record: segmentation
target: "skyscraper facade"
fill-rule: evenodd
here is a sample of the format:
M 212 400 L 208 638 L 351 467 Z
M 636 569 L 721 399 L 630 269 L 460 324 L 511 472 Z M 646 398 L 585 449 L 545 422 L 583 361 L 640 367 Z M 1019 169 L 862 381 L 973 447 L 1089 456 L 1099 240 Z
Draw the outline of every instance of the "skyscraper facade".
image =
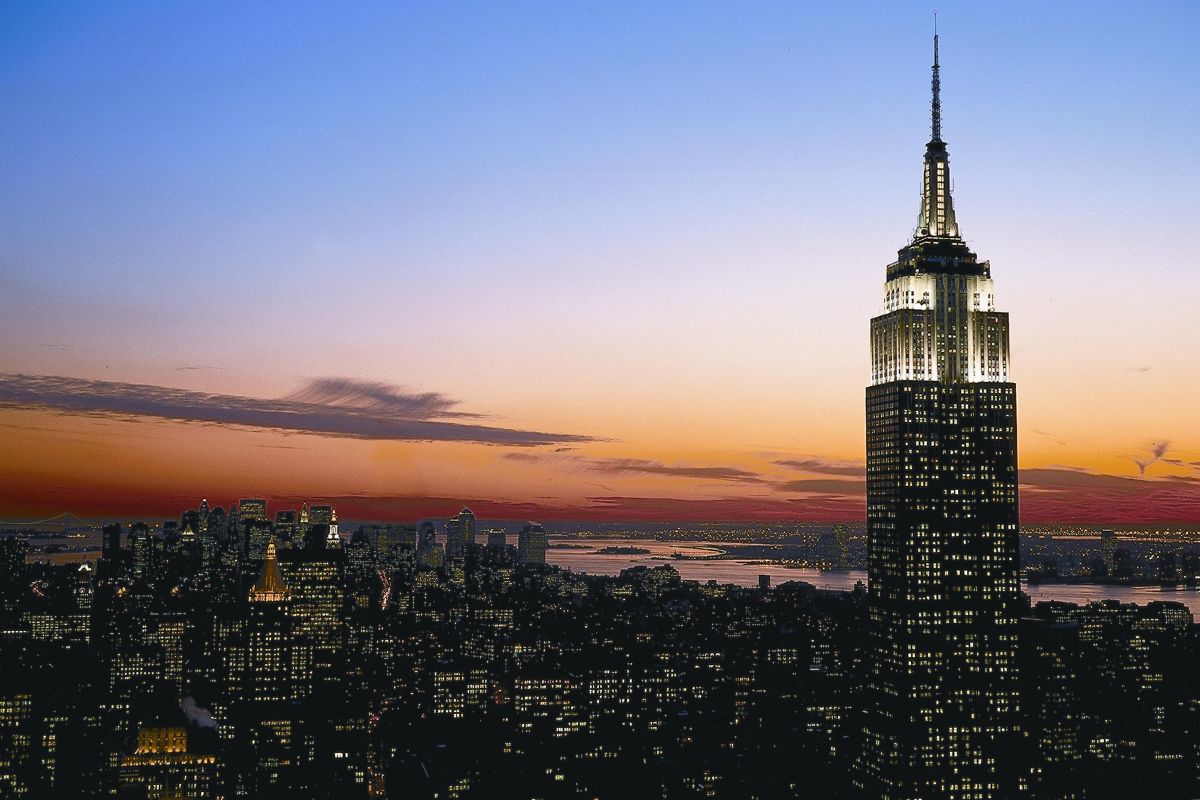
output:
M 530 522 L 523 526 L 518 536 L 517 555 L 517 562 L 523 564 L 546 564 L 547 535 L 543 526 L 534 522 Z
M 1019 592 L 1015 385 L 1009 381 L 1008 316 L 996 310 L 989 262 L 979 260 L 961 237 L 952 202 L 947 147 L 941 136 L 940 72 L 935 34 L 932 88 L 932 135 L 925 152 L 919 222 L 913 238 L 886 269 L 884 312 L 871 322 L 872 381 L 866 392 L 869 614 L 874 640 L 866 690 L 867 705 L 856 781 L 866 796 L 886 800 L 985 799 L 1009 797 L 1015 791 L 1018 718 L 1016 657 Z
M 267 520 L 267 504 L 265 500 L 258 498 L 247 498 L 239 501 L 238 506 L 239 514 L 243 520 Z
M 474 544 L 476 519 L 472 511 L 468 508 L 464 507 L 459 514 L 449 519 L 447 523 L 446 550 L 446 558 L 451 559 L 459 559 L 463 558 L 467 548 Z
M 275 542 L 270 539 L 267 544 L 261 573 L 249 593 L 246 665 L 247 680 L 242 683 L 247 699 L 254 701 L 286 701 L 291 699 L 291 665 L 288 657 L 291 649 L 291 592 L 284 579 L 277 561 Z

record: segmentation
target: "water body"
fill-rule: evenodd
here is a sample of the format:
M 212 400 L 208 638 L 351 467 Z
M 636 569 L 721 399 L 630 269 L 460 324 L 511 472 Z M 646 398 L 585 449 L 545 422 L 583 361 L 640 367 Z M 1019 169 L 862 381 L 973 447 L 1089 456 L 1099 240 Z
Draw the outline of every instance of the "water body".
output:
M 865 570 L 828 570 L 789 568 L 776 563 L 757 562 L 753 559 L 729 559 L 695 560 L 691 559 L 720 554 L 723 544 L 731 547 L 741 543 L 682 541 L 663 542 L 644 539 L 589 538 L 584 539 L 551 540 L 551 546 L 547 551 L 547 562 L 579 572 L 608 575 L 615 575 L 626 568 L 642 565 L 652 567 L 670 563 L 685 580 L 712 581 L 748 586 L 757 585 L 759 575 L 770 575 L 773 584 L 793 580 L 805 581 L 823 589 L 852 590 L 858 581 L 866 582 Z M 614 546 L 637 547 L 650 551 L 646 554 L 603 554 L 595 551 Z M 556 548 L 554 544 L 587 544 L 588 549 Z M 691 557 L 683 559 L 673 558 L 674 553 Z
M 579 572 L 614 576 L 628 567 L 672 564 L 685 580 L 714 581 L 745 586 L 757 586 L 759 575 L 770 575 L 773 585 L 792 580 L 803 581 L 821 589 L 851 591 L 859 581 L 866 585 L 867 578 L 865 569 L 821 570 L 813 568 L 791 568 L 769 563 L 757 563 L 752 559 L 693 560 L 672 558 L 673 552 L 696 557 L 720 552 L 721 542 L 663 542 L 641 539 L 589 538 L 585 539 L 552 539 L 551 543 L 589 544 L 594 546 L 584 549 L 551 547 L 547 552 L 547 562 Z M 1082 605 L 1099 600 L 1112 599 L 1125 603 L 1145 604 L 1156 601 L 1170 601 L 1185 604 L 1196 618 L 1200 618 L 1200 591 L 1188 588 L 1094 584 L 1042 584 L 1022 587 L 1034 603 L 1045 600 L 1055 600 Z M 598 549 L 612 546 L 635 546 L 650 550 L 647 555 L 613 555 L 595 553 Z
M 860 582 L 867 584 L 866 570 L 822 570 L 811 568 L 789 568 L 779 564 L 738 558 L 706 560 L 676 559 L 673 554 L 702 557 L 720 553 L 723 545 L 734 546 L 745 543 L 690 541 L 662 542 L 650 539 L 620 538 L 552 538 L 547 554 L 547 562 L 575 571 L 603 575 L 616 575 L 625 568 L 642 565 L 651 567 L 670 563 L 685 580 L 709 581 L 756 587 L 760 575 L 770 575 L 773 586 L 791 580 L 806 582 L 820 589 L 850 591 Z M 1193 588 L 1096 584 L 1042 584 L 1022 587 L 1034 602 L 1054 600 L 1082 605 L 1099 600 L 1112 599 L 1125 603 L 1145 604 L 1156 601 L 1174 601 L 1187 606 L 1194 617 L 1200 619 L 1200 590 Z M 99 535 L 92 538 L 59 538 L 35 540 L 38 545 L 57 544 L 70 550 L 54 554 L 30 553 L 29 560 L 59 564 L 96 560 L 99 556 Z M 612 546 L 636 547 L 650 551 L 645 554 L 603 554 L 595 551 Z M 517 536 L 508 536 L 510 544 L 515 545 Z

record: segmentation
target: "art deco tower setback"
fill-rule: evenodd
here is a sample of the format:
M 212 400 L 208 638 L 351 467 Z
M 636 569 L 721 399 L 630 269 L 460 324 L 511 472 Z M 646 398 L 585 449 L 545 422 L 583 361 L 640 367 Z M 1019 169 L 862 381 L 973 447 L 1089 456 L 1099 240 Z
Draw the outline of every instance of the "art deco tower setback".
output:
M 989 262 L 979 261 L 961 237 L 952 202 L 947 147 L 941 136 L 940 78 L 935 34 L 932 88 L 932 135 L 925 152 L 920 216 L 913 238 L 886 271 L 883 314 L 871 320 L 871 384 L 866 391 L 869 610 L 874 638 L 862 745 L 856 780 L 866 796 L 890 800 L 952 798 L 977 800 L 1008 797 L 1014 792 L 1017 707 L 1018 531 L 1015 386 L 1009 380 L 1008 316 L 996 310 Z

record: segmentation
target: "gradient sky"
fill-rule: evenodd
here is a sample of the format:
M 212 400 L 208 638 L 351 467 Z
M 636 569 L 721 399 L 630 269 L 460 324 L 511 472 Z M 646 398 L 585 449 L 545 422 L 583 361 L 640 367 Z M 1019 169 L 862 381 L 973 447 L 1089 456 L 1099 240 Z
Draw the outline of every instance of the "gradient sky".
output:
M 881 309 L 883 271 L 915 227 L 928 114 L 931 8 L 913 3 L 9 3 L 0 13 L 0 489 L 0 516 L 170 514 L 204 496 L 223 505 L 240 496 L 333 498 L 344 517 L 398 519 L 451 512 L 468 500 L 482 516 L 596 519 L 861 519 L 869 318 Z M 1091 3 L 939 3 L 945 124 L 962 235 L 993 267 L 1000 308 L 1011 312 L 1025 521 L 1200 521 L 1200 5 Z

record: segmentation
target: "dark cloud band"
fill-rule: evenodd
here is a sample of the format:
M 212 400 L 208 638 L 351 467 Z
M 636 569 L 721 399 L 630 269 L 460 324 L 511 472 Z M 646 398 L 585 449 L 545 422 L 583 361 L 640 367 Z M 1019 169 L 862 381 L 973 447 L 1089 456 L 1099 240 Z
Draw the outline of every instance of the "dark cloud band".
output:
M 838 495 L 866 495 L 866 481 L 831 479 L 804 479 L 791 481 L 779 484 L 775 487 L 778 491 L 796 493 L 812 493 Z
M 667 465 L 654 461 L 639 459 L 593 459 L 587 461 L 587 469 L 592 471 L 621 474 L 643 474 L 756 484 L 767 483 L 763 477 L 754 472 L 731 467 L 717 466 L 705 466 Z
M 591 437 L 503 428 L 453 421 L 476 416 L 452 410 L 459 402 L 438 393 L 410 393 L 400 387 L 340 379 L 318 379 L 287 398 L 269 399 L 205 393 L 160 386 L 89 380 L 68 377 L 0 374 L 0 407 L 50 411 L 56 413 L 131 418 L 153 418 L 361 439 L 470 442 L 501 445 L 530 446 L 592 441 Z
M 865 476 L 865 465 L 827 461 L 822 459 L 812 458 L 808 459 L 793 459 L 775 460 L 774 464 L 803 472 L 860 477 Z

